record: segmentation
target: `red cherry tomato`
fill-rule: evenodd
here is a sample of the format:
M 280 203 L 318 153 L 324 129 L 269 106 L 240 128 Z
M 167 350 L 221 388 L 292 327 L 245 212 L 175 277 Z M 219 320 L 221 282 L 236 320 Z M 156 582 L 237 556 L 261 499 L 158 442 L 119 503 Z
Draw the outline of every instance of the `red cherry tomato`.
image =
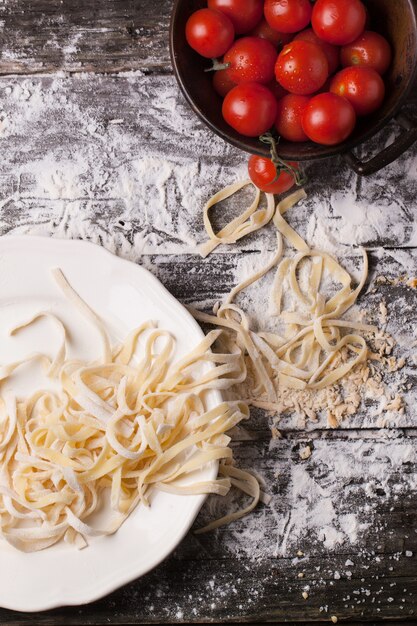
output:
M 329 43 L 336 45 L 345 45 L 350 43 L 356 39 L 364 30 L 367 16 L 365 8 L 360 0 L 316 0 L 313 10 L 311 21 L 314 31 L 319 38 Z
M 289 94 L 278 101 L 278 109 L 275 126 L 280 136 L 289 141 L 296 142 L 308 141 L 308 138 L 303 129 L 302 124 L 302 119 L 304 111 L 310 100 L 308 96 Z
M 238 84 L 245 82 L 256 82 L 266 84 L 272 80 L 274 76 L 274 68 L 277 55 L 276 49 L 270 41 L 256 37 L 244 37 L 235 41 L 234 43 L 224 56 L 224 62 L 229 64 L 228 73 L 232 81 Z
M 324 93 L 315 96 L 311 99 L 306 108 L 303 115 L 302 122 L 303 129 L 307 136 L 314 142 L 325 145 L 335 145 L 344 141 L 353 131 L 356 121 L 356 117 L 354 109 L 348 100 L 333 93 Z
M 276 47 L 281 47 L 292 40 L 292 34 L 280 32 L 272 28 L 264 18 L 259 23 L 250 33 L 253 36 L 259 37 L 265 39 L 269 41 Z
M 327 59 L 328 63 L 329 70 L 329 74 L 333 74 L 339 65 L 340 61 L 339 57 L 340 53 L 339 48 L 320 39 L 311 28 L 309 28 L 299 33 L 294 37 L 293 41 L 308 41 L 316 44 L 320 46 L 324 53 Z
M 236 34 L 240 34 L 247 33 L 256 26 L 257 23 L 261 20 L 263 13 L 263 0 L 208 0 L 208 7 L 211 9 L 215 9 L 220 11 L 229 17 L 233 24 Z
M 341 51 L 341 62 L 344 67 L 353 66 L 364 66 L 376 70 L 381 76 L 385 73 L 390 65 L 392 56 L 390 45 L 386 39 L 378 33 L 371 31 L 364 31 L 357 39 L 350 44 L 343 47 Z
M 243 83 L 233 88 L 226 96 L 223 102 L 222 113 L 226 122 L 242 135 L 253 137 L 261 135 L 271 128 L 276 118 L 277 103 L 275 98 L 268 88 L 263 85 L 256 83 Z
M 311 94 L 318 90 L 325 82 L 328 76 L 328 63 L 325 55 L 323 51 L 318 45 L 305 41 L 294 41 L 285 46 L 279 55 L 275 67 L 275 75 L 278 82 L 289 92 L 301 95 L 306 95 Z
M 219 70 L 214 73 L 213 80 L 213 86 L 216 91 L 223 99 L 231 89 L 237 85 L 233 82 L 230 77 L 227 68 L 223 70 Z
M 186 24 L 186 38 L 189 45 L 197 52 L 204 57 L 209 58 L 213 58 L 221 56 L 229 49 L 234 39 L 234 30 L 233 25 L 229 18 L 221 12 L 208 9 L 200 9 L 191 15 Z
M 262 191 L 267 193 L 278 194 L 284 193 L 293 187 L 295 183 L 294 175 L 290 171 L 282 170 L 277 174 L 277 170 L 271 159 L 254 155 L 249 158 L 248 167 L 248 171 L 251 181 Z M 292 167 L 297 168 L 298 163 L 289 163 Z
M 284 33 L 294 33 L 303 29 L 309 24 L 312 11 L 312 6 L 309 0 L 265 0 L 264 9 L 265 17 L 271 28 Z
M 380 75 L 373 69 L 366 67 L 349 67 L 342 70 L 334 76 L 330 87 L 330 91 L 346 98 L 352 105 L 355 111 L 358 116 L 368 115 L 378 109 L 382 104 L 385 94 L 385 85 Z

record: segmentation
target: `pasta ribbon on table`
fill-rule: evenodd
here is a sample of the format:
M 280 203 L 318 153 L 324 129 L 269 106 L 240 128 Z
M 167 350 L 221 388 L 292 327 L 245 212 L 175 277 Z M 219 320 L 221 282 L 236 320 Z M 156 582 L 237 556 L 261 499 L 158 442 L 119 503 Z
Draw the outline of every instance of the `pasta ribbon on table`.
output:
M 213 315 L 193 310 L 196 320 L 226 329 L 230 337 L 228 345 L 231 352 L 237 348 L 241 350 L 254 380 L 248 399 L 250 403 L 275 410 L 280 389 L 285 388 L 300 390 L 319 390 L 335 384 L 346 376 L 357 366 L 369 359 L 369 350 L 366 341 L 360 332 L 371 333 L 379 330 L 374 326 L 351 320 L 342 317 L 355 303 L 366 282 L 368 271 L 367 253 L 362 249 L 363 263 L 362 276 L 356 288 L 352 287 L 352 279 L 348 272 L 327 252 L 312 249 L 284 218 L 286 212 L 306 197 L 305 191 L 301 188 L 278 203 L 271 218 L 277 230 L 277 249 L 268 263 L 231 290 L 221 305 L 216 304 Z M 271 320 L 275 318 L 287 328 L 284 335 L 272 332 L 254 331 L 245 312 L 232 301 L 243 290 L 266 275 L 276 266 L 270 297 Z M 202 246 L 205 253 L 212 250 L 215 245 L 235 242 L 241 235 L 239 223 L 234 220 L 223 229 L 224 239 L 214 234 L 206 216 L 205 223 L 209 241 Z M 214 204 L 230 196 L 248 182 L 244 181 L 225 188 L 210 199 L 206 205 L 206 212 Z M 334 284 L 341 285 L 336 293 L 326 299 L 321 289 L 325 273 Z M 283 300 L 285 293 L 290 293 L 293 301 L 297 303 L 295 310 L 283 310 Z M 301 268 L 310 265 L 307 285 L 303 287 L 300 278 Z M 283 239 L 296 250 L 294 256 L 284 256 Z

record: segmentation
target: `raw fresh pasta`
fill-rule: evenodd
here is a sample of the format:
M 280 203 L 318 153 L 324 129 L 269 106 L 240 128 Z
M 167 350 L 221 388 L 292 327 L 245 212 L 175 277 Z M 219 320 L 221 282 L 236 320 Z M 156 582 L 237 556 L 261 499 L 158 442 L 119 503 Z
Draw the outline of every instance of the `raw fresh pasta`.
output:
M 349 374 L 354 368 L 368 359 L 369 353 L 365 339 L 359 332 L 375 332 L 377 327 L 348 320 L 342 317 L 355 303 L 365 284 L 368 272 L 367 253 L 363 250 L 363 272 L 358 286 L 353 289 L 351 276 L 326 252 L 310 249 L 308 245 L 283 217 L 287 210 L 306 197 L 305 191 L 301 189 L 288 196 L 278 204 L 273 216 L 273 222 L 277 229 L 278 243 L 276 252 L 269 263 L 232 290 L 226 298 L 222 306 L 215 305 L 214 315 L 193 311 L 197 320 L 225 328 L 229 334 L 228 346 L 230 350 L 240 349 L 245 356 L 245 360 L 252 379 L 248 400 L 251 404 L 274 410 L 280 388 L 317 391 L 333 385 Z M 271 317 L 276 317 L 285 328 L 283 336 L 272 332 L 252 331 L 246 314 L 232 302 L 239 292 L 261 278 L 278 264 L 270 296 Z M 327 299 L 320 290 L 325 273 L 334 284 L 339 283 L 340 287 L 336 293 Z M 294 310 L 283 310 L 283 298 L 286 288 L 291 293 L 292 301 L 298 303 Z M 230 195 L 231 189 L 240 189 L 239 184 L 221 191 L 207 203 L 206 207 Z M 282 236 L 298 252 L 292 257 L 283 258 Z M 309 264 L 307 284 L 301 284 L 300 269 Z M 209 242 L 218 242 L 211 228 L 206 228 L 210 238 L 204 249 L 210 249 Z M 231 225 L 227 232 L 228 242 L 236 240 L 236 232 Z
M 266 193 L 267 207 L 264 209 L 259 207 L 261 192 L 253 184 L 249 179 L 226 187 L 214 195 L 206 204 L 203 211 L 203 218 L 205 227 L 210 239 L 200 247 L 200 254 L 204 258 L 220 244 L 230 244 L 234 243 L 246 235 L 258 230 L 267 224 L 272 218 L 275 210 L 274 195 Z M 228 198 L 247 185 L 253 185 L 255 188 L 255 196 L 251 205 L 239 216 L 234 219 L 216 234 L 214 232 L 209 217 L 209 212 L 211 208 L 219 202 Z
M 79 548 L 85 547 L 89 537 L 114 533 L 138 504 L 147 505 L 150 489 L 155 488 L 175 494 L 226 494 L 235 480 L 239 479 L 253 498 L 252 509 L 261 497 L 256 480 L 247 473 L 231 469 L 232 453 L 226 433 L 249 414 L 244 402 L 223 402 L 207 411 L 204 396 L 209 389 L 223 389 L 243 381 L 245 374 L 240 351 L 229 354 L 212 353 L 211 348 L 221 331 L 211 331 L 191 353 L 177 362 L 173 359 L 175 340 L 168 332 L 158 329 L 154 322 L 147 322 L 132 332 L 121 346 L 112 348 L 104 323 L 77 294 L 59 269 L 54 269 L 53 276 L 65 295 L 99 331 L 103 347 L 101 358 L 91 363 L 66 359 L 66 331 L 62 322 L 50 313 L 40 313 L 11 331 L 19 333 L 45 315 L 61 330 L 62 341 L 54 360 L 43 354 L 30 355 L 27 359 L 2 368 L 2 380 L 10 377 L 19 366 L 29 361 L 44 368 L 46 374 L 60 382 L 59 392 L 41 390 L 25 400 L 8 396 L 0 398 L 0 535 L 13 546 L 25 552 L 43 550 L 63 538 Z M 100 529 L 87 520 L 100 504 L 105 492 L 109 494 L 112 512 L 107 524 Z M 197 482 L 187 476 L 214 461 L 221 461 L 221 478 Z M 224 523 L 245 513 L 245 509 L 217 522 Z

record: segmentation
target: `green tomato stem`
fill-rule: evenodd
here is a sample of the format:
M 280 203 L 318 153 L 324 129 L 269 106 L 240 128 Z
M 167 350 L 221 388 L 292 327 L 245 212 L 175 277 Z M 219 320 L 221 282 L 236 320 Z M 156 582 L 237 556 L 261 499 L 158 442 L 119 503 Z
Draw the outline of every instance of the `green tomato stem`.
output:
M 296 168 L 289 163 L 279 157 L 277 150 L 277 146 L 279 142 L 279 137 L 277 141 L 269 131 L 259 137 L 260 141 L 270 146 L 271 160 L 275 167 L 277 172 L 276 177 L 273 182 L 277 180 L 282 170 L 283 171 L 287 171 L 293 175 L 296 186 L 301 186 L 307 182 L 306 176 L 297 168 Z
M 229 68 L 231 64 L 229 63 L 223 63 L 214 58 L 213 60 L 212 58 L 212 66 L 209 68 L 207 68 L 203 71 L 208 72 L 215 71 L 224 70 Z

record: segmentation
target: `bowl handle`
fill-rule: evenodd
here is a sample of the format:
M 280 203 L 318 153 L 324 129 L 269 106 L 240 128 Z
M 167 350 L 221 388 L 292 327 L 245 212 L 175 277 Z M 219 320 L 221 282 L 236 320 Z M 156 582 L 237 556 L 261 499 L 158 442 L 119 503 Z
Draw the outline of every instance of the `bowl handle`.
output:
M 393 143 L 369 160 L 364 162 L 357 158 L 352 152 L 348 152 L 344 157 L 349 166 L 359 175 L 366 176 L 373 174 L 377 172 L 397 159 L 409 148 L 417 141 L 417 123 L 408 117 L 405 113 L 401 112 L 396 118 L 397 122 L 403 127 L 404 131 Z

